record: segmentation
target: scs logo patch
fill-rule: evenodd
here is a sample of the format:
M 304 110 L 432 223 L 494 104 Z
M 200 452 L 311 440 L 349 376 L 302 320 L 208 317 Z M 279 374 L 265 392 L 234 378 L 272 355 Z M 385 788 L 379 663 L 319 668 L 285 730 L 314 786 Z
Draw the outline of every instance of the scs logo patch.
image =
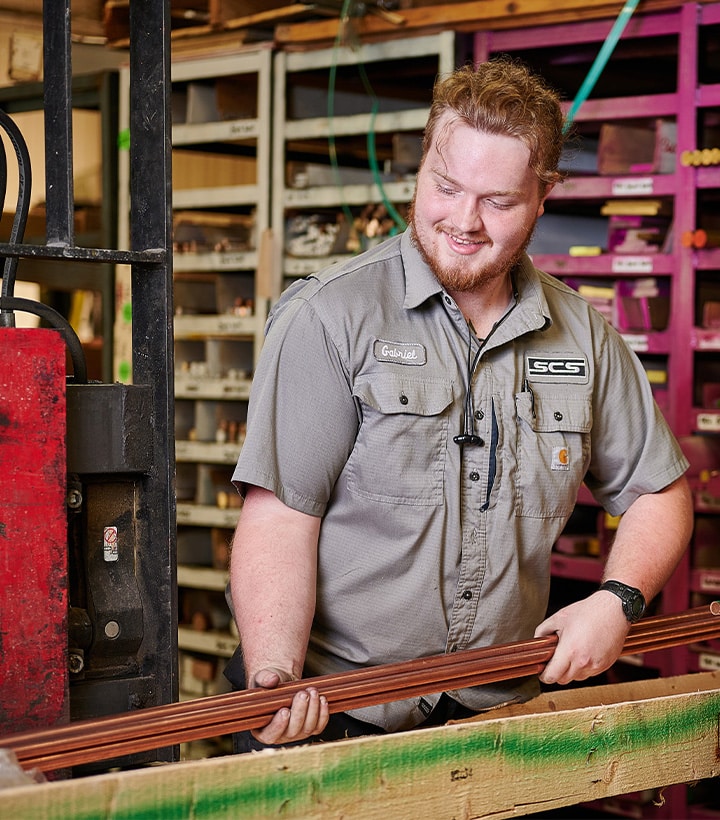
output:
M 527 378 L 532 381 L 546 381 L 550 380 L 580 382 L 586 382 L 588 378 L 588 368 L 587 359 L 583 356 L 539 356 L 527 355 L 526 360 L 526 370 Z

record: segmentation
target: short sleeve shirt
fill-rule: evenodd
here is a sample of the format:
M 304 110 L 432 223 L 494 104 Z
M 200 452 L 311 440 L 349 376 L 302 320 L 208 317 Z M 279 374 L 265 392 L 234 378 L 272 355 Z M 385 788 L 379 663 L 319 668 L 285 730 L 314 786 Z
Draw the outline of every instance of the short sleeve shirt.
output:
M 269 489 L 288 506 L 323 519 L 319 538 L 317 604 L 306 661 L 306 675 L 316 675 L 526 639 L 544 617 L 549 593 L 551 548 L 572 513 L 583 480 L 606 511 L 620 515 L 642 494 L 659 491 L 681 476 L 689 466 L 656 405 L 643 367 L 617 332 L 573 290 L 538 270 L 526 256 L 514 272 L 516 300 L 482 348 L 452 298 L 443 290 L 405 232 L 369 252 L 292 286 L 274 308 L 251 392 L 246 439 L 233 479 L 241 490 L 248 483 Z M 420 723 L 440 695 L 428 695 L 355 710 L 356 716 L 392 731 Z M 448 693 L 476 711 L 515 698 L 526 699 L 539 691 L 536 678 L 530 677 Z M 470 424 L 480 443 L 461 446 L 455 440 Z

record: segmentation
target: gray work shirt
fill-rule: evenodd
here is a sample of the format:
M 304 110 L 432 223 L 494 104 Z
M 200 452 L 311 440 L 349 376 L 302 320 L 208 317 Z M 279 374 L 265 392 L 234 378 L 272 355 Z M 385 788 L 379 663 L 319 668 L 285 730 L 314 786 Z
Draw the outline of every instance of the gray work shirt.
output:
M 682 475 L 688 465 L 653 400 L 646 373 L 620 335 L 572 289 L 534 268 L 526 256 L 514 273 L 516 303 L 486 341 L 469 380 L 468 370 L 480 347 L 454 300 L 443 290 L 405 232 L 369 252 L 292 286 L 276 306 L 252 386 L 246 439 L 233 479 L 241 490 L 247 483 L 264 487 L 292 508 L 323 518 L 319 544 L 317 606 L 306 662 L 308 676 L 526 639 L 544 617 L 549 593 L 551 547 L 571 514 L 582 479 L 610 514 L 622 514 L 639 495 L 660 490 Z M 390 730 L 409 728 L 423 720 L 439 694 L 354 710 L 353 715 Z M 449 693 L 476 711 L 513 698 L 527 699 L 539 691 L 533 677 Z M 463 432 L 467 408 L 482 445 L 460 446 L 452 439 Z

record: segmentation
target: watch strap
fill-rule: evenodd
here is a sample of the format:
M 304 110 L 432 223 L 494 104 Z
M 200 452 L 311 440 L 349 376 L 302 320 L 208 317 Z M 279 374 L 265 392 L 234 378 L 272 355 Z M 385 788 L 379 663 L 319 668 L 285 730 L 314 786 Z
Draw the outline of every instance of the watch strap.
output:
M 604 581 L 598 589 L 609 591 L 618 596 L 622 602 L 623 611 L 627 619 L 630 623 L 634 623 L 642 617 L 646 607 L 646 603 L 642 592 L 636 588 L 613 579 Z

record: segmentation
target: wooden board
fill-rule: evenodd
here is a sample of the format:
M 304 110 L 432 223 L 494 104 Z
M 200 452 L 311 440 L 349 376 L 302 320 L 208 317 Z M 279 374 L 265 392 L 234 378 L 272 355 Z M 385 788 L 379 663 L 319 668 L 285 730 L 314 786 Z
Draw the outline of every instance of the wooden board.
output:
M 392 36 L 411 36 L 432 31 L 451 29 L 469 31 L 496 30 L 617 17 L 623 7 L 623 2 L 607 0 L 515 0 L 511 4 L 505 0 L 476 0 L 472 2 L 457 2 L 417 8 L 404 9 L 399 13 L 404 19 L 403 25 L 393 25 L 380 15 L 370 14 L 353 20 L 354 31 L 363 41 Z M 277 25 L 275 31 L 275 42 L 284 48 L 317 47 L 331 43 L 338 37 L 338 19 L 331 19 Z M 642 13 L 677 8 L 684 4 L 679 0 L 643 0 L 641 7 Z
M 470 817 L 497 820 L 620 794 L 719 776 L 718 733 L 720 717 L 720 673 L 704 673 L 660 680 L 559 692 L 508 710 L 490 713 L 484 718 L 426 730 L 181 763 L 41 785 L 6 789 L 0 793 L 0 816 L 21 819 L 68 820 L 79 817 L 107 818 L 254 818 L 354 818 L 370 820 Z

